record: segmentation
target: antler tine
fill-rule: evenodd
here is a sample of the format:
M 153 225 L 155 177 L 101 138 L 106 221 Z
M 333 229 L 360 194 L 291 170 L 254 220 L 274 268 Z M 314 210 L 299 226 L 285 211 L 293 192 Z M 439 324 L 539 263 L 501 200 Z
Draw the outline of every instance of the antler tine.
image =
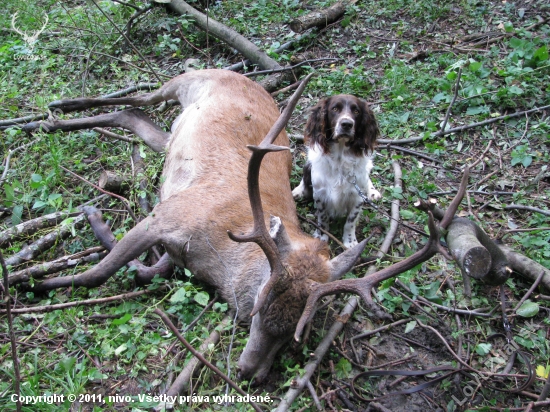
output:
M 37 30 L 34 35 L 34 36 L 38 36 L 39 34 L 43 32 L 49 20 L 49 18 L 47 14 L 45 14 L 45 21 L 41 29 Z
M 15 12 L 12 18 L 12 26 L 13 30 L 17 32 L 18 34 L 23 35 L 25 34 L 20 31 L 20 30 L 16 28 L 15 23 L 16 20 L 18 15 L 18 12 Z
M 466 192 L 469 175 L 469 168 L 470 167 L 466 166 L 463 174 L 459 188 L 455 196 L 449 205 L 444 215 L 439 224 L 441 228 L 446 229 L 450 224 L 455 215 L 458 208 Z
M 388 279 L 406 271 L 429 259 L 433 256 L 440 250 L 439 239 L 439 232 L 437 228 L 432 214 L 428 211 L 429 219 L 428 224 L 430 231 L 430 236 L 428 241 L 423 248 L 407 258 L 399 262 L 363 278 L 357 279 L 346 279 L 323 284 L 318 284 L 314 286 L 309 296 L 304 310 L 297 326 L 294 337 L 297 342 L 300 339 L 303 329 L 311 316 L 318 300 L 327 295 L 347 292 L 359 295 L 365 302 L 369 308 L 374 308 L 371 293 L 372 288 L 381 281 Z
M 270 278 L 260 294 L 252 311 L 251 316 L 255 315 L 263 305 L 269 293 L 278 279 L 282 276 L 284 269 L 275 243 L 265 225 L 264 216 L 259 186 L 259 172 L 263 158 L 267 153 L 289 149 L 286 147 L 273 145 L 274 140 L 284 128 L 288 121 L 305 87 L 314 74 L 309 74 L 302 82 L 290 99 L 288 105 L 262 141 L 259 146 L 247 145 L 248 149 L 252 151 L 252 155 L 248 167 L 248 188 L 249 196 L 254 222 L 254 227 L 251 233 L 246 235 L 236 235 L 229 231 L 228 234 L 231 239 L 238 242 L 254 242 L 258 244 L 266 255 L 271 269 L 271 273 Z
M 313 286 L 297 326 L 294 337 L 297 342 L 300 339 L 303 329 L 314 311 L 317 301 L 326 295 L 345 292 L 353 293 L 359 295 L 370 308 L 374 308 L 371 295 L 372 288 L 381 281 L 388 279 L 406 271 L 429 259 L 438 252 L 448 256 L 447 252 L 439 243 L 440 232 L 438 227 L 436 226 L 432 212 L 427 210 L 429 218 L 428 223 L 430 235 L 428 241 L 423 248 L 404 260 L 381 270 L 373 274 L 360 279 L 347 279 L 324 284 L 317 284 Z M 461 201 L 465 193 L 468 180 L 469 169 L 466 166 L 459 189 L 440 222 L 440 227 L 446 229 L 452 220 Z

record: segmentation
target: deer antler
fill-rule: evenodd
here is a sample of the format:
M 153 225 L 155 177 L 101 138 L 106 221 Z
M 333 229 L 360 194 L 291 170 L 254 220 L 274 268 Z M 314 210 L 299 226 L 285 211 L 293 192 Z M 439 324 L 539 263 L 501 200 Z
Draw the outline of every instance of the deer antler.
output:
M 37 30 L 32 37 L 34 38 L 38 38 L 39 35 L 45 30 L 46 26 L 49 21 L 49 18 L 47 14 L 45 14 L 45 21 L 41 29 Z
M 11 20 L 13 30 L 19 34 L 23 36 L 26 36 L 26 33 L 21 32 L 20 30 L 16 28 L 15 23 L 16 20 L 18 15 L 18 12 L 17 12 L 13 14 L 12 21 Z
M 442 219 L 439 227 L 436 225 L 431 211 L 427 211 L 429 218 L 428 223 L 430 234 L 429 239 L 422 249 L 418 251 L 404 260 L 379 271 L 373 274 L 360 279 L 346 279 L 324 284 L 317 284 L 312 288 L 305 307 L 296 329 L 294 337 L 297 342 L 299 340 L 305 325 L 309 320 L 315 308 L 317 301 L 324 296 L 337 293 L 348 292 L 356 294 L 362 297 L 366 304 L 370 307 L 374 306 L 371 295 L 372 288 L 381 281 L 388 279 L 408 270 L 429 259 L 437 253 L 442 253 L 445 257 L 450 257 L 449 253 L 439 244 L 440 233 L 439 228 L 446 229 L 450 223 L 465 193 L 469 173 L 469 169 L 466 168 L 457 194 L 451 203 Z
M 266 153 L 277 151 L 288 150 L 288 147 L 273 145 L 274 140 L 284 128 L 288 121 L 305 87 L 313 74 L 309 74 L 301 83 L 297 90 L 292 96 L 283 112 L 263 140 L 258 146 L 248 145 L 248 149 L 252 151 L 252 155 L 248 167 L 248 188 L 249 196 L 254 222 L 254 227 L 251 233 L 246 235 L 236 235 L 229 231 L 228 234 L 231 239 L 238 242 L 254 242 L 258 244 L 265 254 L 270 265 L 271 271 L 270 279 L 261 292 L 252 311 L 251 316 L 255 315 L 263 305 L 269 293 L 278 279 L 282 276 L 284 270 L 276 244 L 269 234 L 269 232 L 265 225 L 259 185 L 259 174 L 261 163 Z

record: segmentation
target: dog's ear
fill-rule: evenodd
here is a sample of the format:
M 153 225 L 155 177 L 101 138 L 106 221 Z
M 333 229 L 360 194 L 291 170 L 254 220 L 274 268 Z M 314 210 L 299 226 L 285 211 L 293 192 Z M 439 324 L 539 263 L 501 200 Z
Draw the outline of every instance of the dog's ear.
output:
M 324 153 L 328 153 L 328 146 L 326 133 L 327 117 L 327 111 L 328 99 L 323 99 L 318 102 L 318 104 L 311 109 L 304 133 L 304 143 L 312 148 L 316 143 L 322 148 Z
M 378 124 L 373 112 L 370 108 L 365 100 L 359 98 L 361 114 L 361 119 L 356 130 L 356 141 L 360 141 L 362 148 L 369 152 L 373 152 L 380 134 Z

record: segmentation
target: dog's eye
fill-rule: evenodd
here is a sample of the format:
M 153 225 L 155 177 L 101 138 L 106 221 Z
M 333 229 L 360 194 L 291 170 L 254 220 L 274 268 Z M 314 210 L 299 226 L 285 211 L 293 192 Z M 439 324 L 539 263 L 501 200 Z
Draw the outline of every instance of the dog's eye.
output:
M 357 115 L 361 112 L 357 109 L 356 109 L 352 112 Z
M 338 107 L 334 107 L 333 106 L 332 111 L 337 112 L 339 111 Z

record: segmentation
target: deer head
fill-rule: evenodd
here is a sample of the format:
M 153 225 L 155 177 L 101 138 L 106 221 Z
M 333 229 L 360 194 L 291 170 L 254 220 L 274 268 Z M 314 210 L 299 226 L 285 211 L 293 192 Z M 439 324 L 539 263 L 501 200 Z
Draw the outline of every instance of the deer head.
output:
M 285 150 L 289 148 L 272 145 L 275 139 L 285 126 L 302 92 L 312 75 L 308 75 L 290 100 L 284 111 L 259 146 L 247 146 L 252 153 L 248 168 L 248 191 L 254 222 L 254 227 L 251 233 L 246 235 L 237 235 L 227 232 L 231 239 L 238 242 L 256 242 L 261 248 L 267 257 L 271 270 L 271 276 L 260 287 L 251 316 L 253 317 L 249 341 L 239 361 L 240 378 L 249 378 L 255 375 L 257 381 L 261 381 L 269 370 L 277 352 L 283 344 L 289 340 L 299 320 L 311 290 L 316 285 L 339 279 L 352 267 L 366 245 L 366 240 L 330 261 L 328 246 L 321 240 L 303 237 L 300 242 L 293 240 L 286 230 L 280 218 L 271 216 L 269 231 L 265 225 L 259 185 L 259 173 L 262 160 L 267 153 Z
M 42 28 L 36 31 L 31 35 L 29 35 L 25 32 L 20 31 L 15 25 L 18 13 L 17 12 L 13 15 L 11 23 L 13 30 L 22 36 L 24 40 L 27 44 L 32 54 L 37 41 L 40 34 L 44 31 L 49 19 L 47 14 L 45 14 L 45 21 Z

